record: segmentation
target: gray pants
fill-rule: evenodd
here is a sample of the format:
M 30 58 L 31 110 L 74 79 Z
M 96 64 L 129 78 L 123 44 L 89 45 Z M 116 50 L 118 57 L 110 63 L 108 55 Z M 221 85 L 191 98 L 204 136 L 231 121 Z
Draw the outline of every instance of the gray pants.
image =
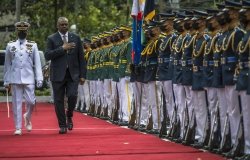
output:
M 31 121 L 31 116 L 33 109 L 35 105 L 35 100 L 36 100 L 34 92 L 35 88 L 35 85 L 33 84 L 13 84 L 11 85 L 12 99 L 12 107 L 15 124 L 16 129 L 21 129 L 22 127 L 22 102 L 24 97 L 26 104 L 26 113 L 25 113 L 29 121 L 30 119 Z

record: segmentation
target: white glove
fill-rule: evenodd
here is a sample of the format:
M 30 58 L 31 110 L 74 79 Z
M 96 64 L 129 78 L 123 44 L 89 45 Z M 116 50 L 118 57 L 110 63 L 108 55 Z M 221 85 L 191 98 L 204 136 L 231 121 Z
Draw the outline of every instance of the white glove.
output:
M 4 87 L 7 88 L 10 86 L 9 83 L 4 83 Z
M 43 85 L 43 81 L 37 81 L 36 87 L 37 86 L 39 88 L 41 88 Z
M 163 84 L 159 81 L 156 81 L 156 86 L 161 86 Z

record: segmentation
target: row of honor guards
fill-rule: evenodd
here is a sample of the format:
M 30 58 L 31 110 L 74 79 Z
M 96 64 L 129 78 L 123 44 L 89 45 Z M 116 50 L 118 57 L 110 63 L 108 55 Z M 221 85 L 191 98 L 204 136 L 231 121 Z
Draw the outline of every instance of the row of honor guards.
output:
M 84 86 L 79 88 L 79 100 L 76 109 L 85 110 L 90 114 L 104 119 L 108 119 L 120 125 L 127 125 L 131 128 L 159 135 L 170 139 L 178 143 L 206 149 L 230 157 L 240 157 L 237 159 L 250 159 L 250 84 L 249 70 L 250 62 L 250 1 L 237 2 L 227 1 L 217 5 L 218 9 L 208 9 L 204 11 L 192 10 L 184 10 L 177 13 L 170 11 L 166 13 L 157 15 L 155 19 L 146 24 L 143 28 L 145 33 L 145 43 L 140 58 L 140 64 L 132 63 L 133 55 L 131 55 L 132 43 L 130 38 L 132 29 L 130 27 L 122 26 L 96 36 L 91 41 L 84 41 L 85 57 L 88 63 L 87 81 Z

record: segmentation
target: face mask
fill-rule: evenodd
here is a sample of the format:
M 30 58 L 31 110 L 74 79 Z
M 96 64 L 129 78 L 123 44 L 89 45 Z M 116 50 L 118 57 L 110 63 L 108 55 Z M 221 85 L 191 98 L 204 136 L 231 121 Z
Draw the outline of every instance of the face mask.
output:
M 95 49 L 96 48 L 95 44 L 92 44 L 90 45 L 91 49 Z
M 199 23 L 195 22 L 192 24 L 192 28 L 196 30 L 200 29 L 199 28 Z
M 192 26 L 189 22 L 185 22 L 184 24 L 184 28 L 187 30 L 189 30 L 193 27 Z
M 229 13 L 227 12 L 224 13 L 225 17 L 225 21 L 228 23 L 230 23 L 232 20 L 230 17 Z
M 26 38 L 27 37 L 27 33 L 25 32 L 20 31 L 19 33 L 18 31 L 18 38 L 22 40 Z
M 214 28 L 212 23 L 208 23 L 207 22 L 206 27 L 208 30 L 213 32 L 215 30 L 215 26 Z
M 243 27 L 246 27 L 248 25 L 247 16 L 246 17 L 245 13 L 240 13 L 239 18 L 240 22 Z
M 183 26 L 179 26 L 177 29 L 178 32 L 180 33 L 184 32 Z
M 124 38 L 125 37 L 123 33 L 121 31 L 120 36 L 122 38 Z
M 114 38 L 112 36 L 110 39 L 111 44 L 112 43 L 114 42 Z
M 223 17 L 219 17 L 216 19 L 218 23 L 222 26 L 226 24 L 227 23 L 225 18 Z
M 176 30 L 178 30 L 179 24 L 178 23 L 174 23 L 173 28 Z
M 150 37 L 154 37 L 156 35 L 151 31 L 150 32 L 149 31 Z
M 107 45 L 110 43 L 108 41 L 106 37 L 103 41 L 104 44 Z
M 164 26 L 160 26 L 160 30 L 163 32 L 167 31 L 166 26 L 168 25 L 162 25 Z
M 101 41 L 99 41 L 101 40 L 97 41 L 97 46 L 100 47 L 101 45 Z
M 120 41 L 119 40 L 119 39 L 118 35 L 115 35 L 114 40 L 116 42 Z

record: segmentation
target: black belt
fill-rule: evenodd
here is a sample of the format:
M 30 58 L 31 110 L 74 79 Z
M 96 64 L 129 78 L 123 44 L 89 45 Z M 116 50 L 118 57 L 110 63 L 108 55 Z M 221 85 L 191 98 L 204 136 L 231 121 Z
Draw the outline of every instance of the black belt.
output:
M 181 60 L 182 66 L 192 65 L 193 63 L 193 61 L 191 60 L 183 60 L 182 61 Z
M 222 57 L 221 60 L 221 64 L 232 63 L 233 63 L 237 62 L 237 58 L 235 57 Z
M 141 65 L 145 67 L 147 66 L 150 65 L 156 65 L 157 63 L 157 61 L 146 61 L 146 62 Z
M 170 62 L 170 58 L 158 58 L 158 63 L 160 64 L 165 63 L 169 63 Z
M 214 61 L 208 61 L 204 60 L 203 62 L 203 66 L 207 67 L 208 66 L 214 66 Z
M 249 68 L 249 62 L 239 62 L 239 68 L 242 69 Z
M 181 64 L 181 60 L 175 60 L 173 61 L 174 63 L 172 64 L 176 65 L 180 65 Z
M 202 70 L 204 69 L 200 66 L 197 66 L 193 65 L 193 72 L 197 72 Z
M 220 61 L 218 60 L 214 60 L 214 67 L 219 67 L 220 63 Z

